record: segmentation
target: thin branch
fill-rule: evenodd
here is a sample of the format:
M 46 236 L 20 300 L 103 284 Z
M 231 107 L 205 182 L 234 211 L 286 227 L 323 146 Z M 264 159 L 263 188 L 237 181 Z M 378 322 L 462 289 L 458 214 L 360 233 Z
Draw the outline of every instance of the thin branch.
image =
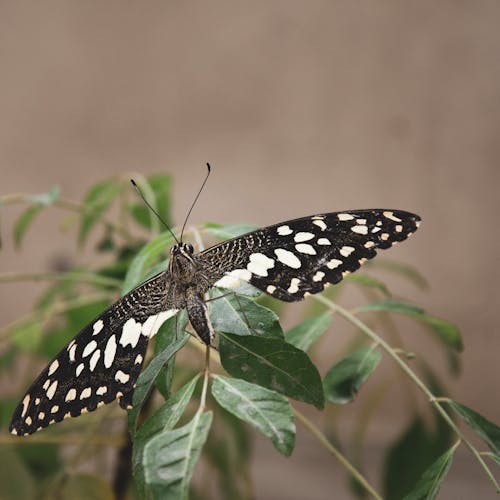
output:
M 303 424 L 320 443 L 324 447 L 329 451 L 331 455 L 335 457 L 340 463 L 372 496 L 378 500 L 382 500 L 382 498 L 367 481 L 363 475 L 356 469 L 340 451 L 336 448 L 333 445 L 318 428 L 297 409 L 293 408 L 295 417 Z
M 28 273 L 14 272 L 7 272 L 5 273 L 0 273 L 0 283 L 5 282 L 34 281 L 76 281 L 98 285 L 114 287 L 121 290 L 122 282 L 117 279 L 99 275 L 94 273 L 88 272 L 32 272 Z
M 479 452 L 465 436 L 440 404 L 436 398 L 423 382 L 409 366 L 403 361 L 389 344 L 360 320 L 344 308 L 320 295 L 316 295 L 315 299 L 326 305 L 334 312 L 338 314 L 345 319 L 358 328 L 373 341 L 378 343 L 383 350 L 391 357 L 402 370 L 424 394 L 450 427 L 471 451 L 493 484 L 497 492 L 500 492 L 500 488 L 496 480 L 487 465 L 482 458 Z

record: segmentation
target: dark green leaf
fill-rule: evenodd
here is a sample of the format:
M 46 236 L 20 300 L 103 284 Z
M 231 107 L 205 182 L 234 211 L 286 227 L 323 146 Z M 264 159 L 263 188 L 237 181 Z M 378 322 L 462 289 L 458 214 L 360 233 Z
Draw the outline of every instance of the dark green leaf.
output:
M 348 275 L 343 279 L 347 282 L 351 282 L 366 287 L 374 288 L 378 290 L 387 297 L 392 296 L 385 284 L 379 280 L 365 274 L 356 273 Z
M 61 463 L 59 459 L 59 448 L 57 445 L 49 443 L 41 443 L 31 442 L 17 448 L 18 454 L 22 457 L 24 462 L 29 468 L 33 476 L 40 480 L 44 480 L 60 471 Z
M 437 335 L 440 341 L 444 343 L 446 346 L 451 347 L 458 351 L 462 350 L 463 346 L 459 330 L 456 326 L 442 319 L 426 314 L 424 310 L 414 305 L 392 300 L 373 302 L 360 306 L 355 309 L 355 313 L 366 312 L 384 312 L 404 314 L 412 317 L 430 327 Z
M 212 386 L 212 393 L 217 402 L 228 411 L 253 426 L 271 440 L 277 450 L 287 456 L 292 453 L 295 442 L 295 427 L 292 407 L 286 398 L 276 392 L 242 380 L 220 376 L 215 376 Z
M 137 254 L 132 261 L 128 270 L 123 284 L 122 293 L 124 295 L 139 285 L 144 279 L 146 272 L 151 265 L 172 245 L 174 241 L 172 235 L 168 232 L 160 234 L 147 243 Z
M 133 408 L 128 412 L 129 432 L 134 435 L 137 416 L 156 378 L 163 367 L 169 360 L 173 356 L 187 343 L 189 336 L 185 335 L 172 344 L 166 349 L 155 356 L 139 376 L 133 397 Z
M 404 497 L 404 500 L 434 500 L 439 492 L 440 487 L 450 468 L 453 460 L 453 456 L 456 448 L 457 447 L 453 446 L 436 460 L 424 473 L 411 492 Z
M 376 368 L 381 358 L 381 354 L 377 349 L 371 348 L 362 348 L 348 355 L 334 365 L 327 373 L 324 379 L 323 384 L 326 399 L 333 403 L 340 404 L 344 404 L 352 401 L 359 390 L 368 377 Z
M 171 185 L 171 177 L 165 174 L 155 174 L 147 178 L 148 184 L 154 196 L 154 200 L 149 200 L 162 218 L 169 226 L 171 225 L 169 208 Z M 130 205 L 129 209 L 133 217 L 139 224 L 148 229 L 152 229 L 152 218 L 156 218 L 156 215 L 141 201 Z
M 103 181 L 92 187 L 86 196 L 83 202 L 84 206 L 84 212 L 82 216 L 78 240 L 80 245 L 84 243 L 90 231 L 99 219 L 106 211 L 114 200 L 122 191 L 124 186 L 115 180 L 112 179 Z
M 41 205 L 33 205 L 26 209 L 19 217 L 16 222 L 14 226 L 14 243 L 16 248 L 20 248 L 23 237 L 32 221 L 33 221 L 36 215 L 42 211 L 44 207 Z
M 205 231 L 215 237 L 224 240 L 233 238 L 238 237 L 249 232 L 256 231 L 259 227 L 254 225 L 241 223 L 242 224 L 229 224 L 225 225 L 214 223 L 205 223 Z
M 495 454 L 500 455 L 500 427 L 491 422 L 478 413 L 464 405 L 452 400 L 448 400 L 447 402 L 456 413 L 479 435 Z
M 145 482 L 149 491 L 154 499 L 187 500 L 189 492 L 189 484 L 212 422 L 212 412 L 201 413 L 197 412 L 192 420 L 181 428 L 162 432 L 154 436 L 144 447 L 143 462 Z
M 220 332 L 220 346 L 219 347 L 222 365 L 227 372 L 234 376 L 276 391 L 280 393 L 298 400 L 313 404 L 320 409 L 324 407 L 324 398 L 320 375 L 308 356 L 302 351 L 278 338 L 259 338 L 251 336 L 238 336 Z
M 279 323 L 279 318 L 273 311 L 258 304 L 246 297 L 233 294 L 222 296 L 225 295 L 216 289 L 212 293 L 213 300 L 210 301 L 208 306 L 213 327 L 218 331 L 222 331 L 238 335 L 252 335 L 266 337 L 283 337 L 283 332 Z
M 304 351 L 307 352 L 314 343 L 327 331 L 331 324 L 332 320 L 332 316 L 330 312 L 325 312 L 325 313 L 306 319 L 288 331 L 285 336 L 287 342 Z

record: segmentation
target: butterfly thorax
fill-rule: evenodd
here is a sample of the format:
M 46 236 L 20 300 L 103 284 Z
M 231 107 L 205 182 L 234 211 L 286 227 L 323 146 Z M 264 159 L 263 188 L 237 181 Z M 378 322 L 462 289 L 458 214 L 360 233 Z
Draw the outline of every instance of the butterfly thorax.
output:
M 192 326 L 204 343 L 209 344 L 213 336 L 213 330 L 208 315 L 207 307 L 205 303 L 204 296 L 210 287 L 210 283 L 204 274 L 196 259 L 193 255 L 193 246 L 189 243 L 178 243 L 172 247 L 170 254 L 169 271 L 173 285 L 176 290 L 176 295 L 180 299 L 179 307 L 185 307 Z

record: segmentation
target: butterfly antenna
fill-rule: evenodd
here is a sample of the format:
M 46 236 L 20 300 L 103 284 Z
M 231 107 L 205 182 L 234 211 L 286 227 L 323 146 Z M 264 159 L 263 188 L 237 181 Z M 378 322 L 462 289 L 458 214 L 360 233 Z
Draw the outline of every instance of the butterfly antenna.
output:
M 158 218 L 162 224 L 163 224 L 173 237 L 178 244 L 180 242 L 179 241 L 171 229 L 161 216 L 159 214 L 151 205 L 147 200 L 139 187 L 136 182 L 132 179 L 130 181 L 144 202 L 149 208 Z
M 208 170 L 205 178 L 192 204 L 188 212 L 181 230 L 181 241 L 182 241 L 184 229 L 185 229 L 187 222 L 194 207 L 207 181 L 211 172 L 211 167 L 209 163 L 207 163 L 207 170 Z

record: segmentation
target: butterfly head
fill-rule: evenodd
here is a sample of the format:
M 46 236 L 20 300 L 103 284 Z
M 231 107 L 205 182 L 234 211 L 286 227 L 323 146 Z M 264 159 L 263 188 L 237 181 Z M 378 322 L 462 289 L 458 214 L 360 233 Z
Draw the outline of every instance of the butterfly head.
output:
M 190 281 L 195 271 L 195 262 L 193 257 L 194 249 L 191 243 L 178 242 L 171 248 L 170 255 L 169 270 L 172 275 L 183 281 Z

